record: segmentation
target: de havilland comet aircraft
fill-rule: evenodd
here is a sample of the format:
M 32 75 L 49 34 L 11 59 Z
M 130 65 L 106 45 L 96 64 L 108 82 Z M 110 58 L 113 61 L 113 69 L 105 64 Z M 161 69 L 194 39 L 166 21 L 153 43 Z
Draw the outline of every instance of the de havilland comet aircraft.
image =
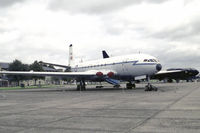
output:
M 165 71 L 164 72 L 160 71 L 162 68 L 162 66 L 157 58 L 147 54 L 135 54 L 115 57 L 111 57 L 92 61 L 84 62 L 76 64 L 74 63 L 74 59 L 72 47 L 72 43 L 69 47 L 69 65 L 67 66 L 60 65 L 61 67 L 70 68 L 70 72 L 45 72 L 23 71 L 0 71 L 0 74 L 13 75 L 26 75 L 47 76 L 57 76 L 70 77 L 74 79 L 78 82 L 81 83 L 77 85 L 77 90 L 85 90 L 86 86 L 85 81 L 105 81 L 115 86 L 115 87 L 119 87 L 120 85 L 120 81 L 127 81 L 126 87 L 129 89 L 135 88 L 135 81 L 143 79 L 147 79 L 148 83 L 145 90 L 149 91 L 152 90 L 157 90 L 155 86 L 154 88 L 150 83 L 150 77 L 153 75 L 161 73 L 170 73 Z M 172 72 L 176 72 L 180 70 L 175 70 L 173 71 L 169 71 Z
M 170 68 L 164 71 L 162 69 L 162 73 L 161 71 L 151 76 L 151 79 L 157 79 L 161 81 L 162 80 L 169 82 L 173 82 L 174 79 L 177 83 L 181 80 L 186 80 L 187 82 L 192 81 L 194 80 L 192 79 L 196 79 L 196 78 L 199 73 L 199 71 L 197 69 L 193 68 Z M 103 49 L 102 54 L 104 59 L 106 58 L 110 58 L 106 51 L 104 50 Z

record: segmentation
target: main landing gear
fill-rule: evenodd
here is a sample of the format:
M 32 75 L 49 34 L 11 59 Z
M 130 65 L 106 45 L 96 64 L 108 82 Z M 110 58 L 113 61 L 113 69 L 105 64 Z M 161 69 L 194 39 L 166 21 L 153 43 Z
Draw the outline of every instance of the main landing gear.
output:
M 151 77 L 147 76 L 147 81 L 148 83 L 145 87 L 145 91 L 157 91 L 158 90 L 157 87 L 154 86 L 150 84 L 150 78 Z
M 132 89 L 136 87 L 135 83 L 132 83 L 130 82 L 126 84 L 126 88 L 128 89 Z
M 77 91 L 82 91 L 86 90 L 86 86 L 85 81 L 83 78 L 81 81 L 80 79 L 80 84 L 77 85 Z
M 120 88 L 120 85 L 118 84 L 116 85 L 114 85 L 113 88 Z

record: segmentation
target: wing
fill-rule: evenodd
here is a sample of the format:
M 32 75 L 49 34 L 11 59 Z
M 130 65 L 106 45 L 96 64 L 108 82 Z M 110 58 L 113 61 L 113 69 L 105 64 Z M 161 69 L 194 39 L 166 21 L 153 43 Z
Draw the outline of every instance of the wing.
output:
M 165 70 L 167 71 L 160 71 L 157 73 L 155 74 L 158 75 L 164 74 L 177 73 L 182 72 L 182 70 L 177 70 L 169 71 Z
M 160 71 L 151 77 L 153 79 L 157 79 L 161 80 L 169 78 L 167 79 L 177 79 L 181 78 L 186 74 L 184 70 L 171 70 L 169 71 Z
M 42 72 L 26 71 L 0 71 L 0 74 L 13 75 L 20 75 L 35 76 L 57 76 L 72 77 L 85 77 L 98 76 L 100 77 L 105 76 L 110 72 L 112 71 L 106 70 L 88 70 L 90 71 L 80 72 Z

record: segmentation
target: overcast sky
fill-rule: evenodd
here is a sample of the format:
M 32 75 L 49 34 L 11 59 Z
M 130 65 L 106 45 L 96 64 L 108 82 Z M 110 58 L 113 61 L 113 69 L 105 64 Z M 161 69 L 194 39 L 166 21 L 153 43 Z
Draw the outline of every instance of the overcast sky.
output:
M 116 56 L 130 54 L 140 52 L 150 54 L 158 58 L 161 62 L 164 68 L 177 67 L 194 67 L 200 70 L 200 0 L 0 0 L 0 62 L 11 62 L 15 59 L 18 59 L 25 63 L 31 63 L 35 60 L 43 61 L 61 64 L 68 64 L 68 45 L 72 43 L 74 46 L 74 53 L 77 60 L 83 59 L 83 61 L 102 58 L 101 51 L 106 49 L 109 55 Z

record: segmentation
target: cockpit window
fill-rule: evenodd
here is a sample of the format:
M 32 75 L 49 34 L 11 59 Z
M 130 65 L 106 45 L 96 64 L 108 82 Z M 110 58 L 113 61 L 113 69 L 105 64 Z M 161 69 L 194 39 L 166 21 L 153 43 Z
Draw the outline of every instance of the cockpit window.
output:
M 144 59 L 143 63 L 144 62 L 160 62 L 158 60 L 154 59 Z
M 150 59 L 150 62 L 154 62 L 154 60 L 152 59 Z
M 157 62 L 157 60 L 155 59 L 152 60 L 155 62 Z
M 144 58 L 144 62 L 147 62 L 149 60 L 145 59 Z

